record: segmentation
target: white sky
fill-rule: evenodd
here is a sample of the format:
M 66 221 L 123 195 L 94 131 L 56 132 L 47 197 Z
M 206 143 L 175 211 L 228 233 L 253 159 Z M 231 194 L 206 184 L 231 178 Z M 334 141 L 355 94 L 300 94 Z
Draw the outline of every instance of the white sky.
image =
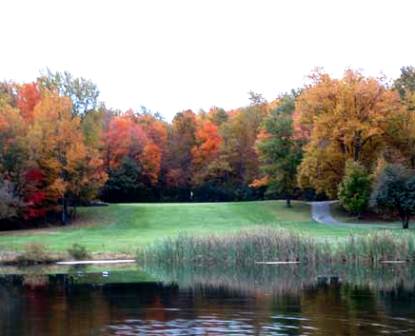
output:
M 109 106 L 124 109 L 144 105 L 154 111 L 159 111 L 169 120 L 176 112 L 189 108 L 196 110 L 216 105 L 228 109 L 248 104 L 247 91 L 262 92 L 269 101 L 282 92 L 302 86 L 311 70 L 318 65 L 338 77 L 348 67 L 364 70 L 369 75 L 385 74 L 389 77 L 398 77 L 400 66 L 415 65 L 414 22 L 415 2 L 408 0 L 374 1 L 322 1 L 209 0 L 167 1 L 150 0 L 146 1 L 120 0 L 114 1 L 0 0 L 0 79 L 10 79 L 18 81 L 33 81 L 45 67 L 61 71 L 67 70 L 76 76 L 82 76 L 95 81 L 101 92 L 101 99 Z

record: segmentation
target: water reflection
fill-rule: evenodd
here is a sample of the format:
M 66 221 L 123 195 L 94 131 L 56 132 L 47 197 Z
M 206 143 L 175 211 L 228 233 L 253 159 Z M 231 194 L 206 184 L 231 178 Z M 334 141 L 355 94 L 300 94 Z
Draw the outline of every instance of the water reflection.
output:
M 147 269 L 148 274 L 132 269 L 123 271 L 115 270 L 87 272 L 83 269 L 73 269 L 67 274 L 36 272 L 0 276 L 0 335 L 8 335 L 162 335 L 352 335 L 415 334 L 415 298 L 413 269 L 401 266 L 371 269 L 354 269 L 350 267 L 339 267 L 335 269 L 312 270 L 296 266 L 282 267 L 261 266 L 246 270 L 207 269 L 173 270 Z

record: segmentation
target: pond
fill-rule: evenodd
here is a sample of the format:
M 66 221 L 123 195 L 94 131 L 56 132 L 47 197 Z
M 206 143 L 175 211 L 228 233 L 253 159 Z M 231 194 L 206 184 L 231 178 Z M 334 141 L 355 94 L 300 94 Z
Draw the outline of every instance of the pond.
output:
M 0 335 L 38 336 L 125 335 L 383 335 L 388 334 L 405 335 L 415 335 L 415 303 L 414 270 L 407 266 L 388 266 L 372 269 L 361 267 L 314 270 L 305 269 L 298 266 L 277 266 L 263 265 L 248 270 L 206 269 L 178 270 L 163 270 L 155 268 L 140 269 L 135 266 L 107 269 L 89 268 L 62 269 L 56 267 L 44 269 L 0 269 Z

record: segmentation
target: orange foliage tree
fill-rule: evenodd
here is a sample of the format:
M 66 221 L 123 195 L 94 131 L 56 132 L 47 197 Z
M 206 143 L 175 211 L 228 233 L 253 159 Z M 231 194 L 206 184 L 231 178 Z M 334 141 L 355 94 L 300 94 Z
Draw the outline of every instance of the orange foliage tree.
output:
M 195 137 L 196 145 L 192 149 L 193 182 L 196 185 L 200 184 L 208 176 L 212 162 L 218 158 L 220 148 L 222 141 L 222 139 L 219 133 L 218 128 L 213 122 L 207 119 L 198 119 Z
M 30 159 L 41 171 L 45 178 L 45 199 L 48 207 L 55 207 L 58 200 L 62 203 L 62 222 L 66 225 L 68 218 L 68 211 L 69 201 L 76 199 L 84 195 L 93 196 L 106 180 L 106 175 L 102 168 L 102 161 L 96 151 L 90 149 L 85 146 L 79 118 L 73 117 L 71 112 L 72 108 L 69 98 L 46 93 L 33 110 L 33 123 L 30 127 L 27 134 L 30 150 Z

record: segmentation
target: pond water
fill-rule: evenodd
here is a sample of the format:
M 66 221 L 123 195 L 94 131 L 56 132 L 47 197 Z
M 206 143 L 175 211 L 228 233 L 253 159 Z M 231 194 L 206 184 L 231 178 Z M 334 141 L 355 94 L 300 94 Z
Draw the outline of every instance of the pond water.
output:
M 154 269 L 140 270 L 136 266 L 125 269 L 72 269 L 68 270 L 52 269 L 9 270 L 0 272 L 0 335 L 38 336 L 127 335 L 386 335 L 415 335 L 415 294 L 413 269 L 402 267 L 393 267 L 377 269 L 341 269 L 318 271 L 303 270 L 297 267 L 257 267 L 245 272 L 230 270 L 162 270 Z

